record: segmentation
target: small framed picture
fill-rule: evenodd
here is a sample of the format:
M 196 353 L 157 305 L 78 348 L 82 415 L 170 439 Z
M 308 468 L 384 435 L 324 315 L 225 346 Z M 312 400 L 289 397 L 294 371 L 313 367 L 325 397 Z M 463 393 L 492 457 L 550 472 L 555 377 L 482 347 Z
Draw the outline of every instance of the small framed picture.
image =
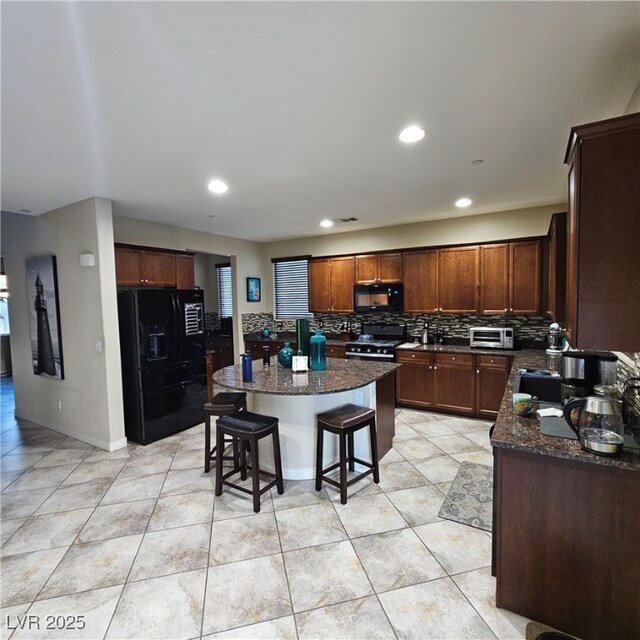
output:
M 247 285 L 247 302 L 259 302 L 261 299 L 261 283 L 260 278 L 256 277 L 246 277 Z

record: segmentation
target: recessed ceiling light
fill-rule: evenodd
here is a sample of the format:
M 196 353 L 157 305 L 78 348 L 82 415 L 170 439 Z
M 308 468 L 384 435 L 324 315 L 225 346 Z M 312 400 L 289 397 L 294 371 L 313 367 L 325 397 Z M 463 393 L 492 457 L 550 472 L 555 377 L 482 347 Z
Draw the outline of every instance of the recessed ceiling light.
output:
M 455 202 L 455 205 L 460 208 L 464 208 L 469 206 L 472 204 L 472 200 L 468 198 L 464 197 L 459 199 Z
M 332 227 L 334 223 L 332 222 L 334 221 L 326 219 L 320 222 L 320 226 L 326 228 Z
M 225 182 L 219 179 L 212 179 L 208 184 L 208 188 L 211 192 L 216 194 L 220 194 L 224 193 L 228 191 L 228 187 Z
M 413 125 L 407 127 L 400 132 L 399 137 L 400 140 L 406 143 L 412 143 L 416 142 L 420 140 L 425 136 L 425 132 L 422 128 L 418 126 Z

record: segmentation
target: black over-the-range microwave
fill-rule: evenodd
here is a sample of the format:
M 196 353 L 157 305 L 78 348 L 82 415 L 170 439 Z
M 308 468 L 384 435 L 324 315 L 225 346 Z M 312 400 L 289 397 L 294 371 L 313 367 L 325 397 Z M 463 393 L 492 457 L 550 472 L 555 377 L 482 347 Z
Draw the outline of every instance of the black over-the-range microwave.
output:
M 354 285 L 354 306 L 355 312 L 365 313 L 366 312 L 382 312 L 387 311 L 402 312 L 403 308 L 403 288 L 402 283 L 392 283 L 390 284 L 370 284 L 366 285 L 358 284 Z

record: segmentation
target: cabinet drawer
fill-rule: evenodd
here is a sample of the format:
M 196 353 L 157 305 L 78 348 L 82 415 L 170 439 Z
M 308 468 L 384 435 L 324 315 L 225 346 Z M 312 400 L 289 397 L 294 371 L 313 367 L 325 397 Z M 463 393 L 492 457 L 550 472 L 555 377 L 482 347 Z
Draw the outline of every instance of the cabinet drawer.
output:
M 419 352 L 406 350 L 396 350 L 396 361 L 400 363 L 408 363 L 429 364 L 433 364 L 433 354 L 428 352 Z
M 474 357 L 472 354 L 448 353 L 437 353 L 435 356 L 435 364 L 451 364 L 463 366 L 474 366 Z
M 509 368 L 510 362 L 510 358 L 505 356 L 493 356 L 483 355 L 481 356 L 477 356 L 477 365 L 480 367 L 489 367 L 505 369 Z
M 346 350 L 345 346 L 339 345 L 333 345 L 329 346 L 326 346 L 326 356 L 334 358 L 344 358 Z

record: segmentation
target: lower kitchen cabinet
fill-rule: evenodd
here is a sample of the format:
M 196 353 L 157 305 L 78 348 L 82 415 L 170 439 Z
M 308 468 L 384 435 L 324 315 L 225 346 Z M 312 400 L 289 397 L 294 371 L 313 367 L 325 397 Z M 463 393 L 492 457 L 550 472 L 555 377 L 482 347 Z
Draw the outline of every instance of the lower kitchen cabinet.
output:
M 510 370 L 511 358 L 503 356 L 484 356 L 476 356 L 476 413 L 480 416 L 494 419 L 497 414 L 504 394 Z
M 438 353 L 403 350 L 398 350 L 396 354 L 396 361 L 403 365 L 396 371 L 396 401 L 398 405 L 422 409 L 434 409 L 462 415 L 470 415 L 491 419 L 497 415 L 504 393 L 511 365 L 511 358 L 507 356 L 497 356 L 438 352 Z
M 326 345 L 326 357 L 331 358 L 345 358 L 346 348 L 344 345 Z
M 398 404 L 419 408 L 433 408 L 433 354 L 424 352 L 397 351 L 396 361 L 403 365 L 396 372 L 396 400 Z

